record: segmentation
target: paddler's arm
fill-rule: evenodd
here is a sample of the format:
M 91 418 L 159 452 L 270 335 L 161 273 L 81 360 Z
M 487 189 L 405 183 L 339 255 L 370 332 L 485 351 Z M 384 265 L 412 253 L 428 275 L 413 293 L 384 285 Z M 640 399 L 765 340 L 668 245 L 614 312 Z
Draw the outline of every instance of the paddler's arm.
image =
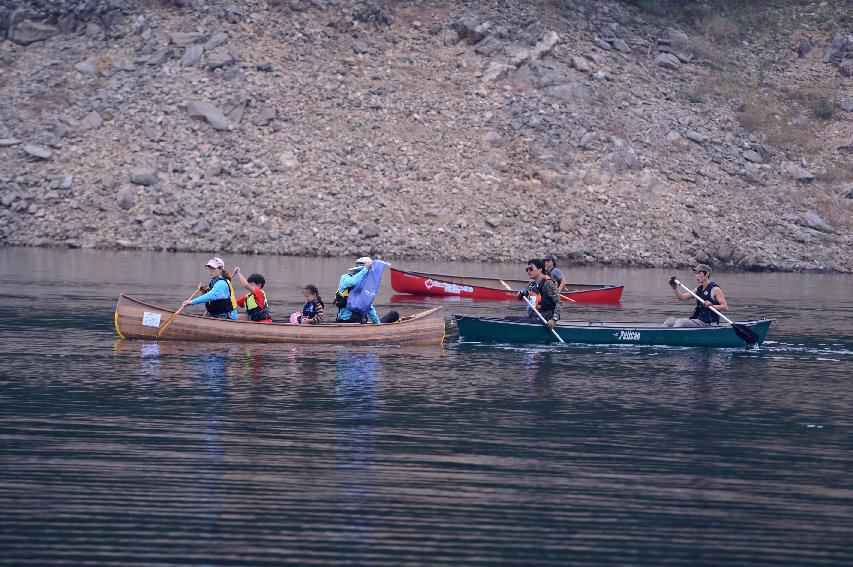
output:
M 722 289 L 717 286 L 712 291 L 712 295 L 719 303 L 719 305 L 712 305 L 710 301 L 706 301 L 703 303 L 707 306 L 711 306 L 720 311 L 724 311 L 728 310 L 728 304 Z
M 369 267 L 366 265 L 353 275 L 345 274 L 340 278 L 338 290 L 340 292 L 347 289 L 352 289 L 362 281 L 367 275 Z
M 218 280 L 208 292 L 190 301 L 190 305 L 195 305 L 218 299 L 224 299 L 230 297 L 230 291 L 227 283 L 223 280 Z

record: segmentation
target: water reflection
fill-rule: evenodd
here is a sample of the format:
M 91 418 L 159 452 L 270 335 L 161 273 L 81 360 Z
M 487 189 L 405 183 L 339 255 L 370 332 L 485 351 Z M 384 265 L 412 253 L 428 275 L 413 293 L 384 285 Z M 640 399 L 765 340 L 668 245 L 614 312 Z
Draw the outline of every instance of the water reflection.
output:
M 376 422 L 378 418 L 379 404 L 377 396 L 380 362 L 378 353 L 367 352 L 363 353 L 341 353 L 336 356 L 335 398 L 340 404 L 336 426 L 339 430 L 337 437 L 336 465 L 339 475 L 335 482 L 340 494 L 337 504 L 341 513 L 343 526 L 341 536 L 344 542 L 354 545 L 354 559 L 358 559 L 370 550 L 366 547 L 373 535 L 369 520 L 374 514 L 373 502 L 376 466 Z

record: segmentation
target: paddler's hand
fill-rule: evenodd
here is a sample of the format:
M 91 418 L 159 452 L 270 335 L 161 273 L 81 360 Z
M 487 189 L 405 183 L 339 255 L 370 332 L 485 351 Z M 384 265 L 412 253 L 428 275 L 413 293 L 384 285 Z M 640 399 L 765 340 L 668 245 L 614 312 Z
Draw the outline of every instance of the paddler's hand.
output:
M 713 305 L 711 301 L 706 300 L 703 302 L 703 306 L 705 307 L 709 307 Z
M 546 326 L 550 329 L 554 329 L 556 325 L 556 323 L 555 319 L 550 319 L 546 324 Z
M 366 262 L 365 263 L 364 265 L 368 270 L 372 268 L 373 264 L 373 260 L 370 260 Z
M 186 307 L 192 304 L 192 300 L 184 300 L 181 305 L 182 307 Z
M 240 267 L 235 267 L 233 272 L 234 273 L 232 274 L 236 276 L 240 271 Z
M 674 291 L 677 287 L 677 285 L 675 281 L 675 276 L 673 276 L 669 281 L 670 288 L 671 287 Z
M 524 298 L 529 296 L 529 290 L 527 289 L 523 289 L 518 292 L 517 296 L 520 300 Z

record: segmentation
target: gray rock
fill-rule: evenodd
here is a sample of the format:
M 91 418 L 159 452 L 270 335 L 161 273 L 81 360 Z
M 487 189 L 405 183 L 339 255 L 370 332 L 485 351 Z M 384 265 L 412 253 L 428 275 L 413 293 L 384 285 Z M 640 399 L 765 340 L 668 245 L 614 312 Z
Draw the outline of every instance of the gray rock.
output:
M 369 46 L 365 41 L 361 40 L 355 40 L 352 45 L 353 52 L 357 54 L 365 54 L 369 52 Z
M 484 79 L 491 81 L 499 80 L 515 70 L 514 66 L 505 64 L 497 61 L 492 61 L 487 68 L 484 74 Z
M 594 43 L 601 49 L 608 51 L 612 50 L 612 46 L 606 41 L 598 37 L 597 37 L 595 38 L 594 39 Z
M 134 192 L 131 186 L 124 186 L 118 191 L 117 196 L 117 202 L 120 207 L 125 210 L 132 208 L 134 201 Z
M 8 37 L 12 42 L 22 45 L 28 45 L 40 41 L 46 40 L 60 33 L 60 30 L 54 26 L 42 23 L 32 21 L 27 19 L 17 23 L 13 26 L 9 32 Z
M 363 225 L 361 229 L 361 234 L 366 238 L 374 238 L 379 236 L 380 232 L 379 228 L 376 224 L 372 223 L 368 223 Z
M 272 64 L 269 62 L 263 62 L 263 63 L 256 64 L 255 69 L 260 72 L 272 72 L 273 68 Z
M 617 38 L 611 41 L 612 46 L 618 51 L 625 53 L 631 53 L 631 47 L 622 39 Z
M 64 176 L 62 181 L 59 187 L 64 190 L 70 190 L 73 186 L 74 176 L 69 174 Z
M 684 137 L 698 144 L 701 144 L 707 141 L 707 136 L 693 130 L 689 130 L 685 133 Z
M 135 184 L 139 185 L 148 186 L 156 185 L 159 181 L 156 170 L 152 168 L 136 168 L 131 170 L 130 181 Z
M 782 215 L 782 219 L 789 221 L 808 228 L 822 232 L 828 233 L 832 232 L 832 228 L 815 212 L 810 210 L 803 213 L 786 213 Z
M 660 66 L 669 69 L 676 70 L 680 68 L 681 64 L 680 60 L 675 55 L 668 53 L 659 53 L 655 59 L 655 63 Z
M 84 117 L 81 123 L 82 127 L 88 130 L 95 130 L 99 129 L 102 125 L 102 119 L 98 112 L 92 111 Z
M 236 58 L 231 53 L 225 52 L 220 53 L 214 54 L 208 56 L 207 65 L 206 65 L 208 69 L 213 70 L 236 64 Z
M 14 193 L 4 193 L 0 198 L 0 204 L 5 207 L 10 207 L 18 199 L 18 195 Z
M 549 31 L 538 41 L 530 51 L 530 57 L 534 60 L 542 58 L 552 52 L 554 48 L 560 41 L 560 39 L 557 33 L 553 31 Z
M 277 117 L 277 110 L 274 106 L 266 105 L 262 109 L 255 121 L 256 125 L 266 125 Z
M 185 50 L 181 60 L 181 66 L 186 67 L 191 67 L 196 65 L 200 60 L 204 52 L 204 47 L 200 45 L 192 45 Z
M 299 165 L 299 161 L 296 156 L 294 152 L 290 150 L 285 150 L 280 156 L 279 162 L 280 168 L 285 169 L 291 169 L 296 167 Z
M 105 173 L 101 178 L 101 183 L 105 189 L 110 190 L 117 186 L 118 182 L 114 175 L 110 173 Z
M 796 50 L 799 58 L 803 58 L 812 50 L 813 46 L 810 38 L 802 38 Z
M 849 58 L 842 61 L 839 65 L 838 69 L 842 76 L 849 77 L 853 77 L 853 58 Z
M 169 38 L 172 43 L 179 47 L 183 47 L 204 42 L 208 39 L 206 34 L 194 32 L 174 32 L 169 34 Z
M 162 65 L 172 57 L 172 49 L 162 49 L 153 54 L 146 62 L 149 65 L 158 66 Z
M 4 138 L 0 140 L 0 148 L 12 147 L 20 144 L 21 142 L 20 140 L 13 138 Z
M 853 112 L 853 99 L 843 99 L 845 100 L 840 100 L 837 104 L 840 109 L 845 112 Z
M 583 57 L 599 66 L 604 61 L 603 56 L 596 52 L 593 51 L 589 52 L 583 53 Z
M 665 138 L 667 142 L 671 143 L 675 143 L 681 140 L 682 140 L 682 136 L 677 131 L 673 130 L 671 130 L 666 136 Z
M 804 183 L 808 183 L 812 181 L 814 177 L 811 172 L 796 164 L 791 163 L 787 166 L 785 171 L 791 177 L 796 180 Z
M 764 161 L 761 155 L 757 152 L 753 150 L 747 150 L 743 152 L 743 158 L 750 162 L 760 164 Z
M 578 56 L 572 56 L 570 60 L 574 68 L 581 72 L 588 73 L 591 69 L 590 65 L 586 58 Z
M 214 129 L 221 130 L 227 130 L 229 126 L 228 120 L 222 110 L 210 103 L 202 101 L 190 101 L 187 106 L 187 110 L 190 116 L 194 118 L 200 118 L 206 120 Z
M 48 149 L 40 146 L 32 145 L 24 145 L 23 151 L 28 155 L 35 158 L 43 160 L 49 160 L 52 156 L 52 152 Z
M 76 70 L 85 75 L 95 75 L 98 73 L 98 69 L 100 61 L 100 57 L 96 56 L 92 56 L 74 66 Z
M 221 45 L 227 41 L 229 37 L 227 33 L 223 32 L 216 32 L 204 46 L 205 50 L 210 50 Z
M 488 217 L 485 222 L 488 226 L 495 227 L 495 228 L 500 226 L 503 220 L 499 217 Z

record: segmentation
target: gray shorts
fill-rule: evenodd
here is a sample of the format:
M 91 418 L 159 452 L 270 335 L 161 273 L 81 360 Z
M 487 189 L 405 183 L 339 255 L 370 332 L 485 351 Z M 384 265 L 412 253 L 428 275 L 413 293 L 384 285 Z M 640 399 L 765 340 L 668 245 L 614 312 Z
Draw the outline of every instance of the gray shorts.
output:
M 698 319 L 668 317 L 661 326 L 671 328 L 698 328 L 711 326 L 709 324 Z

